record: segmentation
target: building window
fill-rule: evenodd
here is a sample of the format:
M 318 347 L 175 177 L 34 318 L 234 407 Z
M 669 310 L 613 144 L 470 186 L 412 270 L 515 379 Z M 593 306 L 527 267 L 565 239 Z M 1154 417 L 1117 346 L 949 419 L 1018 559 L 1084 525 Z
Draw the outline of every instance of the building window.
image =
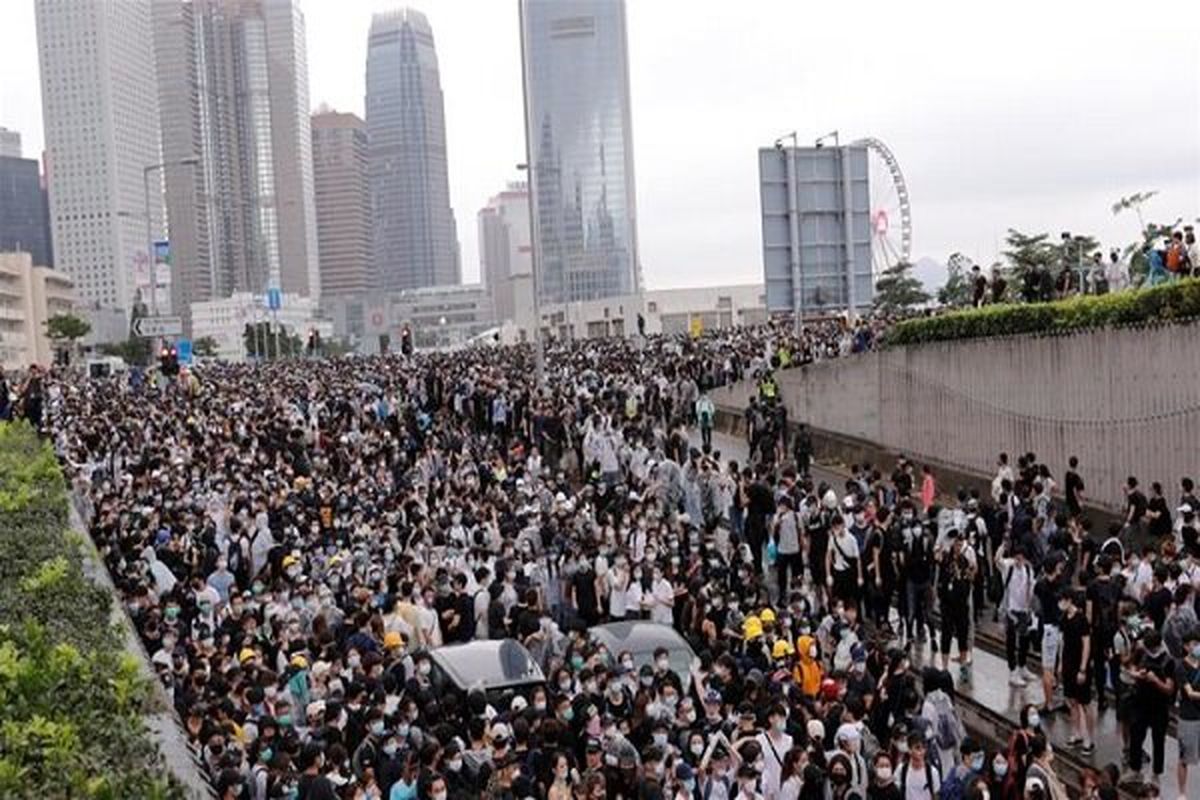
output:
M 656 301 L 649 301 L 647 304 L 647 312 L 652 314 L 658 312 L 658 307 Z
M 732 298 L 728 296 L 719 296 L 717 302 L 717 309 L 732 309 Z

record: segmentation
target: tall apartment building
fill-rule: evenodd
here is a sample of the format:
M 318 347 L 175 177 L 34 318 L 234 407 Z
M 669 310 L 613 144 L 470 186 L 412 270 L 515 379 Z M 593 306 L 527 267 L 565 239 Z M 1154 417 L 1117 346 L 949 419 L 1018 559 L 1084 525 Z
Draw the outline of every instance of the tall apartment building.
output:
M 322 296 L 362 294 L 377 288 L 372 261 L 372 223 L 368 176 L 368 146 L 365 122 L 356 115 L 323 109 L 312 115 L 312 135 L 315 201 Z
M 47 201 L 37 161 L 13 156 L 0 155 L 0 252 L 29 252 L 35 265 L 45 267 L 53 266 L 51 239 L 47 208 Z
M 46 322 L 55 315 L 75 312 L 75 294 L 71 278 L 64 273 L 35 264 L 27 252 L 0 253 L 0 368 L 19 369 L 33 364 L 48 365 L 53 359 L 52 347 L 46 331 Z
M 515 320 L 522 291 L 529 291 L 528 282 L 532 274 L 527 183 L 514 181 L 506 189 L 490 199 L 488 205 L 480 211 L 478 216 L 480 261 L 482 282 L 492 300 L 496 319 L 501 322 Z
M 153 4 L 153 42 L 158 74 L 158 95 L 162 113 L 162 146 L 166 170 L 167 205 L 171 232 L 172 267 L 178 277 L 174 292 L 178 308 L 187 315 L 191 303 L 224 298 L 238 291 L 261 293 L 273 286 L 287 293 L 318 297 L 320 289 L 309 111 L 305 22 L 297 0 L 155 0 Z
M 539 280 L 542 297 L 551 302 L 573 302 L 640 292 L 641 276 L 638 259 L 625 0 L 520 0 L 520 14 L 528 160 L 532 167 Z
M 158 172 L 145 169 L 160 163 L 159 109 L 151 35 L 150 4 L 141 0 L 38 0 L 35 4 L 53 248 L 57 266 L 73 278 L 78 296 L 87 303 L 130 312 L 136 295 L 150 292 L 150 240 L 162 234 L 162 199 Z M 151 233 L 147 237 L 147 204 Z
M 374 233 L 374 260 L 383 290 L 396 290 L 460 283 L 461 269 L 455 221 L 449 200 L 447 154 L 443 99 L 432 32 L 425 15 L 410 8 L 374 15 L 368 41 L 365 108 L 369 145 L 369 167 Z

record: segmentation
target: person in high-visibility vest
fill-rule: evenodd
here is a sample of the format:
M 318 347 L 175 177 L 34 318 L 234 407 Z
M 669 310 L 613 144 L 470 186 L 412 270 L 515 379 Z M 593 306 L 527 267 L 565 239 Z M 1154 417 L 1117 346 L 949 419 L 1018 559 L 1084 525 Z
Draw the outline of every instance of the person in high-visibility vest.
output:
M 778 388 L 772 373 L 767 372 L 760 382 L 759 389 L 760 397 L 764 400 L 770 402 L 776 398 Z

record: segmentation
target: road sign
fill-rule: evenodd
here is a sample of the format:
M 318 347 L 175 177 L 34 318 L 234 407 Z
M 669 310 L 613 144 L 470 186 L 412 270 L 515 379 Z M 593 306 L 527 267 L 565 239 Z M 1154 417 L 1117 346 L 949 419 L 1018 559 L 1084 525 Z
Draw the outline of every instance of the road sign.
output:
M 267 290 L 266 299 L 266 306 L 269 310 L 276 311 L 280 309 L 282 304 L 282 291 L 278 288 L 271 288 Z
M 703 333 L 703 319 L 697 315 L 690 318 L 690 335 L 694 338 L 699 338 Z
M 178 339 L 175 345 L 178 361 L 182 364 L 191 364 L 193 359 L 193 352 L 192 341 L 189 339 Z
M 142 317 L 134 320 L 132 326 L 132 332 L 134 336 L 146 338 L 172 336 L 179 336 L 183 331 L 182 320 L 179 316 L 159 316 L 157 317 Z

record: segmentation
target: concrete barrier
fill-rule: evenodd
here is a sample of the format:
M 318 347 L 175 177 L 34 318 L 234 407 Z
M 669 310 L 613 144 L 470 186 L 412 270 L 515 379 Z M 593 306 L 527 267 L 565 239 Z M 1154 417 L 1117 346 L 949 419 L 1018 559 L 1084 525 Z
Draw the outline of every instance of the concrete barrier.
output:
M 942 481 L 983 487 L 989 483 L 999 452 L 1008 452 L 1014 465 L 1019 453 L 1035 452 L 1061 484 L 1069 456 L 1077 455 L 1090 502 L 1110 517 L 1124 505 L 1123 485 L 1128 474 L 1137 476 L 1148 495 L 1150 481 L 1162 481 L 1170 504 L 1177 498 L 1179 478 L 1195 475 L 1200 464 L 1200 348 L 1195 323 L 1092 331 L 1060 336 L 1019 336 L 900 347 L 776 373 L 790 421 L 810 424 L 818 449 L 846 463 L 865 460 L 889 470 L 897 453 L 934 465 Z M 728 415 L 740 416 L 755 387 L 745 383 L 714 390 L 714 401 Z

